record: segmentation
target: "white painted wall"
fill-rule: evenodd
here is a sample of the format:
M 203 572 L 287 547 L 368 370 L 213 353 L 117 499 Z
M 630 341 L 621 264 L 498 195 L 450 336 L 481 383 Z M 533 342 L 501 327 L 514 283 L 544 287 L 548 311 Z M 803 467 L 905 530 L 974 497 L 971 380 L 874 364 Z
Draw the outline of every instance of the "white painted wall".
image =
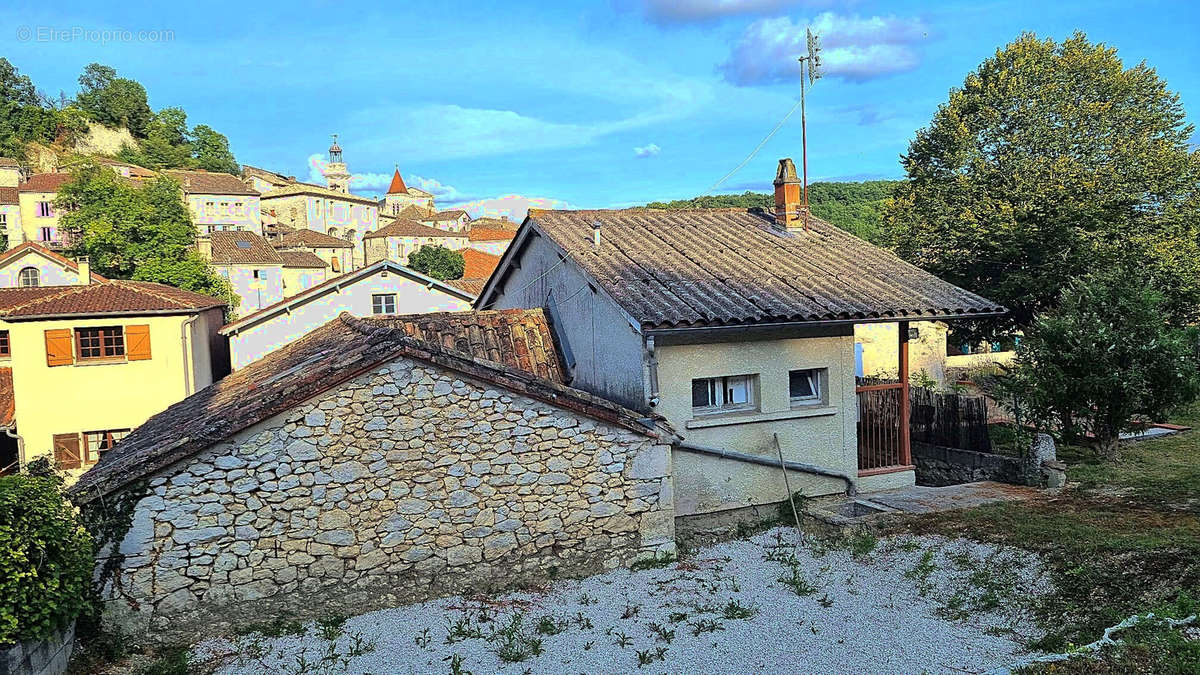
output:
M 231 365 L 236 370 L 297 339 L 332 320 L 344 311 L 357 316 L 372 316 L 372 294 L 393 293 L 397 294 L 397 314 L 411 314 L 444 311 L 461 311 L 470 309 L 471 303 L 393 272 L 388 272 L 386 277 L 378 273 L 345 286 L 341 290 L 328 293 L 292 308 L 290 312 L 280 312 L 261 322 L 254 323 L 229 336 Z
M 76 285 L 80 283 L 80 277 L 75 271 L 65 268 L 60 264 L 32 251 L 28 251 L 0 268 L 0 287 L 5 288 L 19 287 L 19 272 L 26 267 L 33 267 L 39 270 L 40 276 L 40 286 Z

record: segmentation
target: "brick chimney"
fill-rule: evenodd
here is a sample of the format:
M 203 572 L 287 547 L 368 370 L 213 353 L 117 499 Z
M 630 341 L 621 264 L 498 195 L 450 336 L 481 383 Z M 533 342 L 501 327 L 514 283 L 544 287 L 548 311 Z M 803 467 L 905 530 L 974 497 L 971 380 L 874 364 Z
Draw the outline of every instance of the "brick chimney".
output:
M 804 229 L 804 220 L 801 205 L 801 182 L 797 175 L 796 167 L 790 158 L 780 159 L 774 184 L 775 192 L 775 224 L 777 228 L 789 231 L 800 231 Z
M 209 235 L 205 234 L 198 237 L 197 240 L 197 251 L 201 258 L 208 260 L 212 260 L 213 254 L 212 242 Z
M 92 279 L 90 267 L 90 261 L 88 257 L 83 256 L 76 259 L 78 274 L 81 285 L 88 285 L 92 283 Z

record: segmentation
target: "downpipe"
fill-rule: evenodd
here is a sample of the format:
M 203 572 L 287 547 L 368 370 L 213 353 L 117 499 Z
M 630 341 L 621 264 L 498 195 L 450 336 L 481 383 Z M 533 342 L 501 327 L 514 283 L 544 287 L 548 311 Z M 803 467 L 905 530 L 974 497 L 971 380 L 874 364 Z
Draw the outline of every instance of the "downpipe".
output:
M 780 468 L 780 463 L 772 459 L 735 451 L 698 445 L 682 441 L 673 446 L 684 451 L 774 468 Z M 846 483 L 846 495 L 854 498 L 858 493 L 854 479 L 844 473 L 823 467 L 800 462 L 789 461 L 785 460 L 782 465 L 788 470 L 839 479 Z

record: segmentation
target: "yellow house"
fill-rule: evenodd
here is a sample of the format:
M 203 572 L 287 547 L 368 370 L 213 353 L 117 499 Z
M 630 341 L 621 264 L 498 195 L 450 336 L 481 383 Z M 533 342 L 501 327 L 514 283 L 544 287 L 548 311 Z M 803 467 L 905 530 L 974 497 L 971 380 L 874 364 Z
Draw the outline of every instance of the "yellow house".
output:
M 930 321 L 912 322 L 909 328 L 909 375 L 927 379 L 943 386 L 951 385 L 967 371 L 992 364 L 1008 364 L 1016 357 L 1012 348 L 998 343 L 962 344 L 951 334 L 947 323 Z M 898 325 L 894 323 L 855 324 L 854 331 L 856 346 L 856 374 L 860 376 L 890 379 L 897 377 Z
M 0 288 L 0 423 L 5 431 L 0 449 L 0 468 L 13 469 L 38 457 L 50 457 L 65 471 L 85 470 L 119 439 L 153 415 L 202 388 L 227 371 L 226 347 L 216 332 L 223 323 L 223 303 L 211 297 L 149 282 L 112 281 L 91 277 L 76 285 Z

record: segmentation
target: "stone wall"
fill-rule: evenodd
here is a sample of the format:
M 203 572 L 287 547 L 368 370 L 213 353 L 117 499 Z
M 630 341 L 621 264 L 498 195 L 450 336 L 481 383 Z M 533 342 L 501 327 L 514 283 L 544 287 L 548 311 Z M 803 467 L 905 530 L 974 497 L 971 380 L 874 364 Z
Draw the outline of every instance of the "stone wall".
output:
M 913 442 L 912 454 L 916 469 L 916 481 L 918 485 L 933 486 L 942 486 L 981 481 L 994 481 L 1022 485 L 1027 484 L 1027 466 L 1021 459 L 1002 455 L 929 445 Z
M 74 644 L 75 624 L 73 620 L 69 625 L 57 630 L 44 640 L 20 642 L 5 648 L 0 648 L 0 675 L 60 675 L 67 671 Z
M 157 641 L 188 639 L 279 616 L 318 617 L 337 613 L 352 614 L 468 590 L 494 590 L 552 576 L 579 576 L 632 563 L 638 557 L 674 551 L 670 446 L 657 439 L 458 376 L 423 362 L 398 359 L 150 477 L 149 492 L 136 506 L 131 530 L 119 547 L 124 557 L 119 573 L 106 584 L 107 618 L 133 634 Z

